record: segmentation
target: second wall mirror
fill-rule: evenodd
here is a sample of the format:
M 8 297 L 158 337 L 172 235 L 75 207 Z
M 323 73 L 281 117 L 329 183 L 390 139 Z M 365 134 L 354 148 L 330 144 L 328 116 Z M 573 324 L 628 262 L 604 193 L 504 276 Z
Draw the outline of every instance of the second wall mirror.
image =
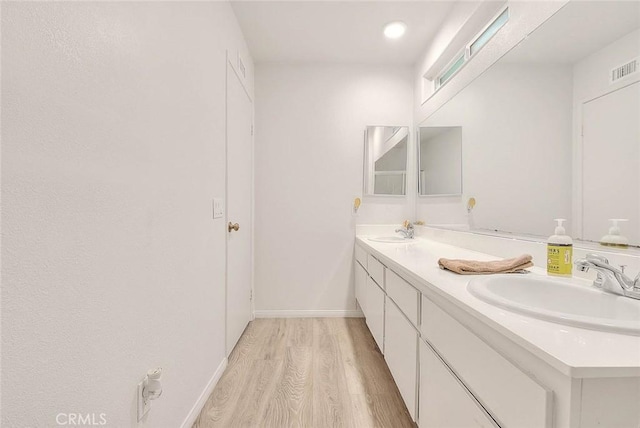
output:
M 418 161 L 419 165 L 418 183 L 419 195 L 424 196 L 456 196 L 462 194 L 462 126 L 450 126 L 448 127 L 419 127 L 418 132 Z

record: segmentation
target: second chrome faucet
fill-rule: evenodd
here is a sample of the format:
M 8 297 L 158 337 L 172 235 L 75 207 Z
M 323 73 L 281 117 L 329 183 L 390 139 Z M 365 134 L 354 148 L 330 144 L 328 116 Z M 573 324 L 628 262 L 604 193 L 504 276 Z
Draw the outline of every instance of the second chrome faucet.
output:
M 414 227 L 412 223 L 408 221 L 404 221 L 403 228 L 396 229 L 395 232 L 403 234 L 406 239 L 413 239 L 415 235 L 415 231 Z
M 624 268 L 619 269 L 609 264 L 608 259 L 600 255 L 594 254 L 587 254 L 584 259 L 580 259 L 575 262 L 576 267 L 582 272 L 586 272 L 593 268 L 597 273 L 597 277 L 594 281 L 594 286 L 601 288 L 604 290 L 620 295 L 636 299 L 640 299 L 640 273 L 633 279 L 629 278 L 624 272 Z

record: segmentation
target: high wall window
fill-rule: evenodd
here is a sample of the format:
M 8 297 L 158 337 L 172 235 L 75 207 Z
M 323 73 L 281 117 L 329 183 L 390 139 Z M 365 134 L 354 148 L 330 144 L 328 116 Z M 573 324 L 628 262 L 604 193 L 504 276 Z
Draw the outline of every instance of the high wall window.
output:
M 454 58 L 437 76 L 434 80 L 435 89 L 436 91 L 448 81 L 475 55 L 485 46 L 488 42 L 509 20 L 509 8 L 507 7 L 478 34 L 465 46 L 464 50 L 454 57 Z
M 463 53 L 455 60 L 446 67 L 443 72 L 439 75 L 437 79 L 436 86 L 438 88 L 441 86 L 452 77 L 453 77 L 466 61 L 466 57 Z
M 471 57 L 477 53 L 498 31 L 501 28 L 505 25 L 509 18 L 509 9 L 507 8 L 469 45 L 469 56 Z

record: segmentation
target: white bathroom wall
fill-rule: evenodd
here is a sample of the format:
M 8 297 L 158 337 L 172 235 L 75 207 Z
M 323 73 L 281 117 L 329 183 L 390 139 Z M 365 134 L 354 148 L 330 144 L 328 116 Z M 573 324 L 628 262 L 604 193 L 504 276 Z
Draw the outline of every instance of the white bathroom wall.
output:
M 557 64 L 520 64 L 498 63 L 429 118 L 423 125 L 434 126 L 462 126 L 463 198 L 419 198 L 416 217 L 430 224 L 455 224 L 466 223 L 466 200 L 473 196 L 478 203 L 473 211 L 473 224 L 479 228 L 542 235 L 546 235 L 553 227 L 552 218 L 569 218 L 571 211 L 571 165 L 572 66 Z
M 318 313 L 313 311 L 332 311 L 324 314 L 339 314 L 355 310 L 352 267 L 355 223 L 398 223 L 413 216 L 415 188 L 415 180 L 410 180 L 409 197 L 364 197 L 358 218 L 351 216 L 353 197 L 362 195 L 364 131 L 366 125 L 410 125 L 412 121 L 412 105 L 413 87 L 410 67 L 306 64 L 302 65 L 260 64 L 256 71 L 255 198 L 255 305 L 258 316 L 268 316 L 289 311 L 312 311 L 287 313 L 292 314 Z M 415 174 L 415 157 L 409 164 L 411 174 Z M 414 154 L 413 132 L 409 152 Z
M 252 64 L 232 10 L 227 2 L 2 2 L 2 230 L 2 427 L 55 426 L 57 414 L 103 414 L 109 426 L 179 427 L 183 422 L 225 358 L 225 219 L 212 220 L 212 197 L 225 194 L 225 92 L 226 50 L 243 55 L 251 84 Z M 148 369 L 162 366 L 164 391 L 142 423 L 136 423 L 136 386 Z
M 573 74 L 573 142 L 574 148 L 573 169 L 573 216 L 576 220 L 573 226 L 573 236 L 582 236 L 582 219 L 583 213 L 582 188 L 583 168 L 582 131 L 583 103 L 589 101 L 640 80 L 640 73 L 633 74 L 614 83 L 610 83 L 609 76 L 612 69 L 640 56 L 640 30 L 636 30 L 601 49 L 582 59 L 574 65 Z M 609 144 L 601 145 L 602 153 L 596 153 L 593 157 L 612 160 L 609 154 Z M 591 231 L 594 236 L 604 236 L 608 228 L 605 223 L 599 232 Z M 630 225 L 623 225 L 621 229 L 630 231 Z

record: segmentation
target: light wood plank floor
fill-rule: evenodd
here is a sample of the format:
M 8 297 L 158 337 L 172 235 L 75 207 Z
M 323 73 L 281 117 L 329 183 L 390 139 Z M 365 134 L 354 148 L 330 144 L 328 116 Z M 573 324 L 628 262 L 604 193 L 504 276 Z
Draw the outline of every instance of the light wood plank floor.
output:
M 392 428 L 415 427 L 394 382 L 382 355 L 362 318 L 305 318 L 300 319 L 257 319 L 249 324 L 229 358 L 228 366 L 205 405 L 193 428 L 232 427 L 309 427 L 320 428 L 343 427 L 388 427 Z

